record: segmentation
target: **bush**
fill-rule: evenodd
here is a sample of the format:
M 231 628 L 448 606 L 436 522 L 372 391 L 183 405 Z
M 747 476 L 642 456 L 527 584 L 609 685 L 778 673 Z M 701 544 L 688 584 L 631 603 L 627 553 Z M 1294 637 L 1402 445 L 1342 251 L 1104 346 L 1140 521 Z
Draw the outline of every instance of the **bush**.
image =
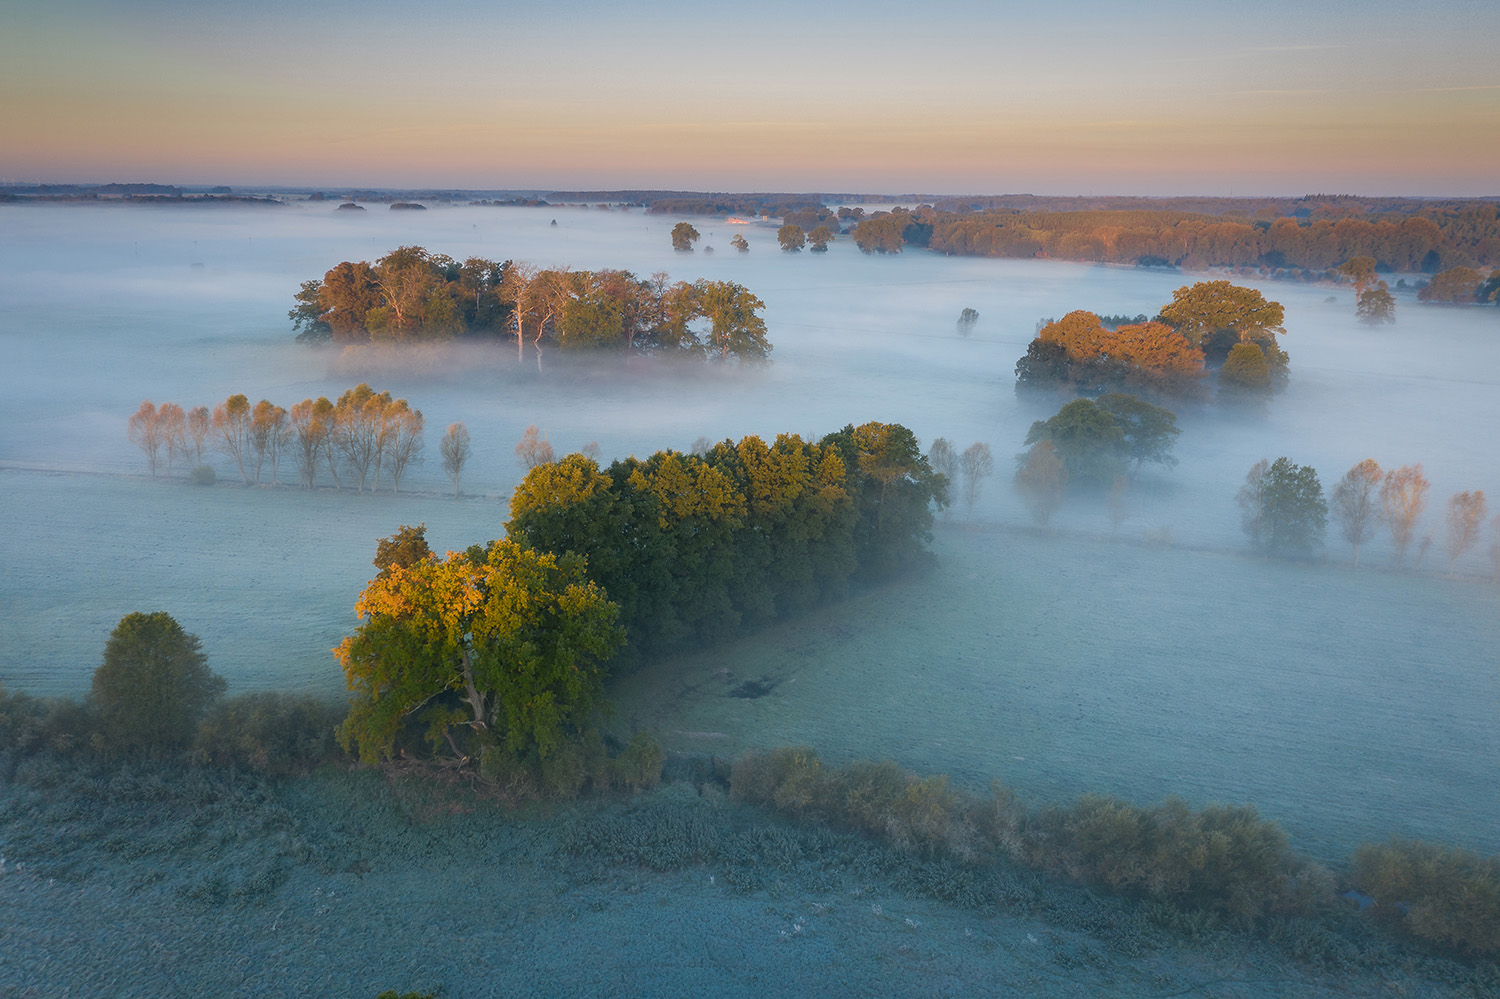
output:
M 240 766 L 262 774 L 285 775 L 308 772 L 327 760 L 333 759 L 337 751 L 334 733 L 342 713 L 338 708 L 309 696 L 288 695 L 272 692 L 242 694 L 216 705 L 198 726 L 193 753 L 199 761 L 222 766 Z
M 639 791 L 654 787 L 660 782 L 664 759 L 663 751 L 659 743 L 648 733 L 643 731 L 636 734 L 621 753 L 610 764 L 610 771 L 613 782 L 617 785 L 632 791 Z
M 22 693 L 11 693 L 0 685 L 0 750 L 14 750 L 23 755 L 46 751 L 67 754 L 88 748 L 93 744 L 97 726 L 94 718 L 83 704 L 68 698 L 41 699 Z
M 123 618 L 109 636 L 102 662 L 93 675 L 90 703 L 99 716 L 103 749 L 129 753 L 159 753 L 183 748 L 192 738 L 200 715 L 222 694 L 226 681 L 209 670 L 197 636 L 186 633 L 170 615 L 160 611 L 148 614 L 135 612 Z
M 208 465 L 201 465 L 192 469 L 189 474 L 189 480 L 193 485 L 210 486 L 216 484 L 216 473 L 213 467 Z
M 1485 955 L 1500 953 L 1500 858 L 1482 857 L 1469 851 L 1414 841 L 1394 840 L 1390 844 L 1361 846 L 1354 856 L 1354 884 L 1377 900 L 1379 912 L 1417 937 L 1467 953 Z

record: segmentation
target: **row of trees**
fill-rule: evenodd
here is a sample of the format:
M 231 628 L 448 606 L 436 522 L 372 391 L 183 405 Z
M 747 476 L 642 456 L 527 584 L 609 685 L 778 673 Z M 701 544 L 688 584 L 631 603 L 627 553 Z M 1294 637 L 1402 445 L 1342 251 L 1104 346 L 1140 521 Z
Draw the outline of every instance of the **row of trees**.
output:
M 1218 393 L 1225 398 L 1263 397 L 1288 382 L 1289 358 L 1277 338 L 1285 333 L 1283 307 L 1255 290 L 1217 279 L 1179 288 L 1153 320 L 1108 323 L 1092 312 L 1080 310 L 1042 324 L 1024 356 L 1016 364 L 1017 389 L 1068 389 L 1082 394 L 1127 390 L 1167 397 L 1198 399 L 1206 395 L 1206 379 L 1215 372 Z
M 357 491 L 378 490 L 382 473 L 388 474 L 394 493 L 406 469 L 423 461 L 425 421 L 420 410 L 362 383 L 332 402 L 325 397 L 304 400 L 287 409 L 264 399 L 252 406 L 244 394 L 231 395 L 211 411 L 204 405 L 185 412 L 176 402 L 157 405 L 145 400 L 128 421 L 128 437 L 142 450 L 153 476 L 164 463 L 168 475 L 177 460 L 203 466 L 205 447 L 219 451 L 236 465 L 244 484 L 260 483 L 268 470 L 271 484 L 280 484 L 280 468 L 290 462 L 296 469 L 300 486 L 315 489 L 320 469 L 326 469 L 338 489 L 347 474 Z M 443 464 L 456 486 L 469 453 L 467 429 L 454 423 L 443 442 Z
M 699 455 L 666 451 L 601 467 L 580 453 L 535 465 L 513 495 L 506 539 L 439 557 L 428 548 L 422 528 L 404 528 L 377 548 L 377 574 L 358 601 L 362 624 L 336 650 L 354 696 L 340 739 L 368 761 L 390 756 L 400 733 L 411 725 L 466 756 L 462 740 L 499 739 L 510 752 L 535 752 L 544 759 L 573 734 L 591 725 L 600 706 L 607 669 L 619 652 L 657 654 L 692 642 L 717 641 L 753 625 L 842 594 L 854 577 L 883 575 L 922 557 L 932 522 L 931 503 L 946 504 L 946 480 L 931 468 L 908 429 L 872 423 L 847 427 L 814 443 L 783 434 L 771 446 L 755 437 L 718 443 Z
M 1403 568 L 1413 543 L 1418 544 L 1418 564 L 1435 538 L 1432 532 L 1419 539 L 1418 522 L 1426 509 L 1430 487 L 1420 463 L 1383 471 L 1373 459 L 1365 459 L 1347 471 L 1326 500 L 1315 469 L 1281 457 L 1272 462 L 1262 460 L 1252 467 L 1236 497 L 1243 513 L 1243 527 L 1254 548 L 1276 556 L 1307 557 L 1322 543 L 1330 513 L 1352 549 L 1354 565 L 1359 565 L 1361 548 L 1384 526 L 1390 534 L 1396 568 Z M 1478 545 L 1487 514 L 1487 501 L 1482 490 L 1455 492 L 1446 506 L 1445 545 L 1451 573 L 1459 558 Z M 1500 558 L 1500 516 L 1493 525 L 1496 536 L 1496 555 Z
M 520 357 L 530 343 L 540 360 L 544 345 L 566 349 L 667 353 L 748 363 L 765 362 L 772 349 L 762 315 L 764 303 L 739 284 L 725 281 L 672 282 L 664 272 L 645 280 L 622 270 L 582 271 L 543 269 L 522 263 L 469 258 L 461 263 L 418 246 L 399 247 L 374 263 L 341 261 L 320 280 L 304 281 L 289 316 L 300 341 L 350 344 L 443 342 L 460 336 L 514 339 Z

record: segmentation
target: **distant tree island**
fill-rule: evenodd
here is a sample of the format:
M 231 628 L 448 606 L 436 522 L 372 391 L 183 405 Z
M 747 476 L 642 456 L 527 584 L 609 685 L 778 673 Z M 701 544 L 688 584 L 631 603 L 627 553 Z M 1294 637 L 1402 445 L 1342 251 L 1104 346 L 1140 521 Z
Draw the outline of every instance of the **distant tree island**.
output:
M 513 339 L 520 357 L 529 343 L 539 356 L 544 347 L 595 352 L 657 353 L 748 364 L 767 363 L 772 348 L 761 313 L 765 304 L 740 284 L 727 281 L 672 282 L 664 272 L 643 280 L 624 270 L 579 271 L 539 268 L 522 263 L 472 257 L 460 262 L 416 245 L 395 249 L 373 263 L 341 261 L 319 280 L 304 281 L 289 316 L 301 343 L 333 342 L 346 345 L 435 343 L 461 338 Z

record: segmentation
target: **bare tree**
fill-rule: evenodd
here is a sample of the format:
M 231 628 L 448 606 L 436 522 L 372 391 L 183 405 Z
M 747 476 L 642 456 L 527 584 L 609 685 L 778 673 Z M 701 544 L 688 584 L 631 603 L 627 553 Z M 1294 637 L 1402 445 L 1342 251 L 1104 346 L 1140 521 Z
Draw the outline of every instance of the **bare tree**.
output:
M 333 408 L 326 398 L 321 398 L 315 403 L 311 398 L 292 405 L 289 415 L 291 437 L 290 444 L 299 472 L 299 480 L 304 488 L 314 489 L 318 463 L 322 456 L 330 428 L 324 412 L 320 412 L 320 405 Z
M 186 430 L 187 417 L 181 406 L 175 403 L 165 403 L 159 407 L 157 416 L 165 449 L 168 475 L 170 477 L 175 458 L 186 460 L 189 454 Z
M 420 411 L 411 409 L 405 399 L 399 399 L 387 405 L 383 418 L 387 431 L 383 436 L 383 444 L 392 479 L 392 492 L 398 493 L 400 477 L 409 466 L 423 462 L 425 419 Z
M 1113 479 L 1107 498 L 1108 507 L 1111 518 L 1112 532 L 1117 534 L 1119 526 L 1128 518 L 1128 509 L 1125 502 L 1125 497 L 1130 481 L 1128 475 L 1118 474 Z
M 470 436 L 465 424 L 460 422 L 449 425 L 440 445 L 443 467 L 453 482 L 455 499 L 460 495 L 460 481 L 463 468 L 471 455 Z
M 1399 567 L 1404 561 L 1406 551 L 1414 537 L 1414 526 L 1425 506 L 1429 484 L 1422 472 L 1422 466 L 1418 464 L 1387 472 L 1381 488 L 1380 497 L 1383 512 L 1396 546 L 1396 563 Z
M 524 358 L 526 325 L 535 306 L 536 289 L 534 289 L 538 270 L 535 266 L 513 261 L 506 269 L 502 285 L 502 295 L 514 304 L 511 315 L 518 346 L 518 362 Z
M 527 427 L 520 441 L 514 449 L 520 467 L 527 471 L 544 464 L 553 463 L 555 456 L 554 449 L 543 433 L 536 425 L 532 424 Z
M 1244 484 L 1235 496 L 1242 512 L 1242 526 L 1249 537 L 1253 547 L 1259 547 L 1262 534 L 1265 525 L 1266 501 L 1270 463 L 1267 459 L 1261 459 L 1247 473 Z
M 1352 545 L 1355 567 L 1359 564 L 1361 545 L 1371 537 L 1381 516 L 1381 510 L 1375 500 L 1383 479 L 1383 472 L 1373 459 L 1365 459 L 1354 466 L 1345 474 L 1332 493 L 1332 511 L 1341 528 L 1344 538 Z
M 590 441 L 581 448 L 579 453 L 598 464 L 601 452 L 599 443 L 596 441 Z
M 389 393 L 375 394 L 368 384 L 362 384 L 342 394 L 335 407 L 336 419 L 333 440 L 339 454 L 358 478 L 357 491 L 363 491 L 366 482 L 370 481 L 370 473 L 381 459 L 381 419 L 386 405 L 390 402 Z
M 216 443 L 220 450 L 233 459 L 241 472 L 243 484 L 248 485 L 249 479 L 245 464 L 246 452 L 250 445 L 252 410 L 245 394 L 234 394 L 214 408 L 212 422 L 217 438 Z
M 1423 474 L 1422 464 L 1417 464 L 1386 472 L 1380 491 L 1380 500 L 1388 528 L 1391 532 L 1396 555 L 1396 567 L 1401 568 L 1413 537 L 1414 526 L 1424 509 L 1430 484 Z
M 963 476 L 966 516 L 972 516 L 973 507 L 980 494 L 982 480 L 993 473 L 994 464 L 990 448 L 986 443 L 976 442 L 964 450 L 957 460 Z
M 271 419 L 272 427 L 269 442 L 268 455 L 271 463 L 272 485 L 279 485 L 279 467 L 284 457 L 291 450 L 294 434 L 287 410 L 279 406 L 275 406 Z
M 1483 492 L 1477 490 L 1472 492 L 1465 491 L 1454 494 L 1449 500 L 1447 510 L 1447 531 L 1446 546 L 1450 559 L 1449 573 L 1453 573 L 1457 559 L 1477 543 L 1487 512 L 1486 500 Z
M 928 453 L 929 464 L 932 469 L 946 478 L 950 488 L 956 489 L 958 482 L 958 458 L 957 453 L 951 442 L 945 438 L 939 437 L 933 441 Z M 949 515 L 952 505 L 951 500 L 943 509 L 945 518 Z
M 709 439 L 706 435 L 700 435 L 691 444 L 689 453 L 698 457 L 702 457 L 708 454 L 714 448 L 714 442 Z
M 1035 444 L 1021 459 L 1015 482 L 1016 488 L 1020 491 L 1039 526 L 1045 528 L 1064 498 L 1067 479 L 1067 471 L 1062 457 L 1050 441 L 1044 440 Z
M 156 406 L 151 401 L 147 400 L 141 403 L 136 413 L 128 419 L 127 432 L 130 441 L 142 450 L 146 457 L 151 474 L 155 477 L 162 443 L 160 422 Z
M 192 441 L 195 464 L 199 466 L 203 465 L 203 452 L 204 444 L 212 429 L 212 415 L 207 406 L 198 406 L 187 413 L 187 435 Z

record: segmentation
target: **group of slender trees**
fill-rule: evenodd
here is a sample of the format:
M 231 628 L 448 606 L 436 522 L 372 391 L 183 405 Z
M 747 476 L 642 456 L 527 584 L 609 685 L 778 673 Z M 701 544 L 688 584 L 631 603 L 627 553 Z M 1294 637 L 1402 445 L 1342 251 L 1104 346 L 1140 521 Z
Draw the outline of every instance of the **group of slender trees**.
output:
M 168 476 L 176 462 L 204 467 L 205 450 L 217 451 L 233 462 L 245 485 L 261 483 L 267 474 L 271 485 L 281 484 L 281 469 L 288 464 L 295 467 L 300 486 L 316 489 L 320 470 L 325 470 L 336 488 L 343 488 L 345 480 L 358 491 L 377 491 L 384 473 L 395 493 L 406 470 L 424 460 L 424 417 L 404 400 L 362 384 L 343 393 L 335 403 L 325 397 L 304 400 L 287 409 L 264 399 L 252 406 L 245 394 L 232 395 L 211 410 L 203 405 L 187 411 L 177 404 L 144 401 L 128 421 L 128 437 L 144 454 L 153 477 L 164 464 Z M 467 429 L 461 423 L 450 426 L 442 442 L 443 463 L 457 490 L 461 473 L 470 451 Z
M 1251 468 L 1236 498 L 1242 512 L 1242 525 L 1253 547 L 1272 555 L 1307 558 L 1322 542 L 1330 514 L 1352 550 L 1354 564 L 1358 566 L 1362 547 L 1384 527 L 1390 534 L 1395 568 L 1404 568 L 1413 544 L 1417 546 L 1416 562 L 1419 566 L 1436 533 L 1420 536 L 1418 524 L 1427 507 L 1430 485 L 1420 464 L 1384 470 L 1372 459 L 1363 460 L 1348 470 L 1326 499 L 1315 469 L 1281 457 L 1272 462 L 1263 459 Z M 1488 512 L 1483 491 L 1457 491 L 1446 505 L 1444 545 L 1452 572 L 1459 558 L 1479 544 Z M 1500 519 L 1491 522 L 1495 537 L 1492 552 L 1500 574 Z
M 1212 375 L 1219 399 L 1262 398 L 1288 383 L 1289 360 L 1277 337 L 1285 333 L 1283 307 L 1256 290 L 1235 285 L 1222 279 L 1181 286 L 1154 319 L 1124 323 L 1114 316 L 1108 322 L 1092 312 L 1079 310 L 1042 324 L 1024 356 L 1016 363 L 1016 390 L 1066 390 L 1086 394 L 1123 391 L 1190 400 L 1206 398 L 1208 380 Z
M 289 316 L 300 342 L 403 344 L 441 342 L 460 337 L 514 340 L 520 358 L 530 345 L 540 362 L 544 347 L 578 350 L 670 354 L 751 364 L 767 361 L 772 349 L 762 315 L 764 303 L 741 285 L 726 281 L 672 282 L 664 272 L 643 280 L 624 270 L 576 271 L 566 268 L 543 269 L 523 263 L 470 258 L 460 262 L 417 246 L 402 246 L 373 263 L 343 261 L 328 271 L 321 280 L 304 281 Z
M 950 487 L 957 490 L 963 501 L 967 515 L 972 516 L 973 508 L 979 497 L 984 479 L 988 478 L 994 472 L 994 460 L 989 444 L 976 441 L 960 453 L 952 442 L 939 436 L 928 449 L 928 460 L 933 470 L 944 477 Z

